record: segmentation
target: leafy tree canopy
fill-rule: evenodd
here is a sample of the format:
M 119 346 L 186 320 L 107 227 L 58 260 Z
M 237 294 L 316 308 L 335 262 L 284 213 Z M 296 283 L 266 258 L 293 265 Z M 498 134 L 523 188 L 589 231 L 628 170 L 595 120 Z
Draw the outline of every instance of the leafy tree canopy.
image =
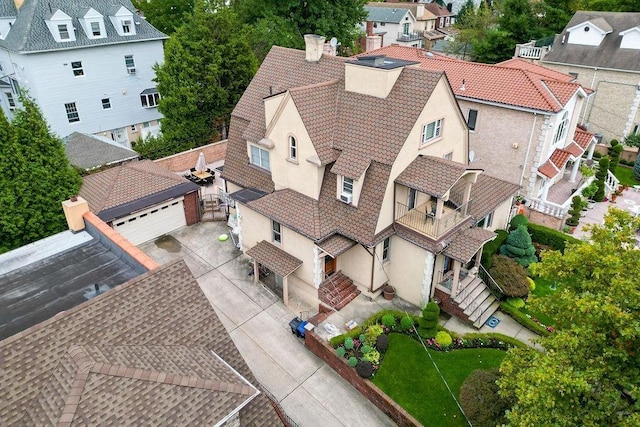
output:
M 66 156 L 62 141 L 51 133 L 37 106 L 28 98 L 22 98 L 23 109 L 17 110 L 11 123 L 0 113 L 0 196 L 0 253 L 8 251 L 65 230 L 66 222 L 61 206 L 61 202 L 76 194 L 81 186 L 81 179 L 78 173 L 70 164 Z
M 144 16 L 154 27 L 170 36 L 180 25 L 182 25 L 188 17 L 193 12 L 194 4 L 194 0 L 155 0 L 151 1 L 145 0 L 133 0 L 132 2 L 137 9 L 142 12 Z
M 208 143 L 216 133 L 216 127 L 228 122 L 229 115 L 255 73 L 258 64 L 250 43 L 250 29 L 242 23 L 231 9 L 222 7 L 212 12 L 209 5 L 203 0 L 197 0 L 194 11 L 185 24 L 178 28 L 165 45 L 165 64 L 155 66 L 157 86 L 161 96 L 158 108 L 164 115 L 161 125 L 164 141 L 170 152 L 177 152 Z
M 502 396 L 515 402 L 507 416 L 511 425 L 598 426 L 607 425 L 640 426 L 640 302 L 640 287 L 638 279 L 638 266 L 640 262 L 640 249 L 635 247 L 636 232 L 640 227 L 640 220 L 621 210 L 611 209 L 605 217 L 603 225 L 596 224 L 587 227 L 591 235 L 590 244 L 568 244 L 564 254 L 553 250 L 543 253 L 542 261 L 532 267 L 534 273 L 544 278 L 557 281 L 558 291 L 546 297 L 529 299 L 528 305 L 532 311 L 540 311 L 554 318 L 557 332 L 540 340 L 545 351 L 530 348 L 510 350 L 501 367 L 500 392 Z

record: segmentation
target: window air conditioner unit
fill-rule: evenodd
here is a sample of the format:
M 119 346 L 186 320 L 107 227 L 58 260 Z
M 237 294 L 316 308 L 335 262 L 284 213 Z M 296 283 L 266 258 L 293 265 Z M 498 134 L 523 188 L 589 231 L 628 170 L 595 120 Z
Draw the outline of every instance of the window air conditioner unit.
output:
M 340 196 L 340 200 L 345 203 L 349 204 L 352 203 L 353 194 L 342 193 Z
M 136 73 L 136 69 L 132 67 L 128 67 L 127 70 L 128 74 L 134 74 Z

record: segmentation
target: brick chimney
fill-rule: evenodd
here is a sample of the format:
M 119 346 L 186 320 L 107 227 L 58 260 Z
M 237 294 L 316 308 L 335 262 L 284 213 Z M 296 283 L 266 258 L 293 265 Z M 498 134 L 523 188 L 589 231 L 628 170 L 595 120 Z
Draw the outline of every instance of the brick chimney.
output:
M 77 196 L 62 202 L 62 205 L 69 229 L 74 232 L 80 231 L 84 229 L 85 225 L 83 217 L 84 214 L 89 211 L 88 202 L 79 196 Z
M 373 22 L 371 21 L 367 21 L 366 24 L 366 36 L 372 36 L 374 35 L 373 28 Z
M 323 52 L 324 47 L 325 37 L 317 35 L 311 34 L 305 34 L 304 37 L 305 43 L 306 61 L 311 62 L 319 62 Z

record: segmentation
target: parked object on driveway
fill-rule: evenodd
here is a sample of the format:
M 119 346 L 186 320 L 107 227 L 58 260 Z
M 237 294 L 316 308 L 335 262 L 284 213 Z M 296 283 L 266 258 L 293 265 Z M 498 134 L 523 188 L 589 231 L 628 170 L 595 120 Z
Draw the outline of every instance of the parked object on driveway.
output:
M 294 317 L 289 323 L 289 325 L 291 329 L 292 334 L 294 334 L 299 337 L 303 338 L 305 337 L 305 333 L 307 329 L 305 327 L 308 323 L 307 321 L 303 321 L 298 317 Z

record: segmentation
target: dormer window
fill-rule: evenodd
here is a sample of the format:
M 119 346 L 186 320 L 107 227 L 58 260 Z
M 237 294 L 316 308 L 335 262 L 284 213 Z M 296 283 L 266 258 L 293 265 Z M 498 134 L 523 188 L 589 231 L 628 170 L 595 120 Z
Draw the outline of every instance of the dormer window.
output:
M 101 33 L 100 23 L 95 21 L 90 23 L 91 29 L 91 33 L 94 37 L 98 37 L 102 34 Z
M 65 24 L 59 24 L 58 27 L 59 36 L 61 40 L 67 40 L 71 37 L 69 35 L 68 26 Z
M 133 13 L 123 6 L 114 6 L 109 12 L 109 17 L 113 25 L 117 32 L 121 36 L 128 36 L 135 35 L 136 33 L 134 17 Z
M 619 34 L 622 38 L 620 45 L 620 49 L 631 49 L 640 50 L 640 25 L 635 27 L 631 28 L 621 32 Z
M 122 22 L 122 29 L 124 34 L 130 34 L 131 32 L 131 28 L 132 22 L 129 20 L 120 21 Z
M 71 17 L 60 10 L 56 10 L 49 19 L 46 19 L 45 22 L 51 34 L 54 38 L 56 42 L 66 42 L 75 41 L 76 39 Z
M 98 12 L 93 8 L 89 8 L 86 12 L 78 18 L 79 21 L 85 33 L 89 39 L 97 39 L 106 37 L 106 31 L 104 25 L 104 20 L 103 15 Z

